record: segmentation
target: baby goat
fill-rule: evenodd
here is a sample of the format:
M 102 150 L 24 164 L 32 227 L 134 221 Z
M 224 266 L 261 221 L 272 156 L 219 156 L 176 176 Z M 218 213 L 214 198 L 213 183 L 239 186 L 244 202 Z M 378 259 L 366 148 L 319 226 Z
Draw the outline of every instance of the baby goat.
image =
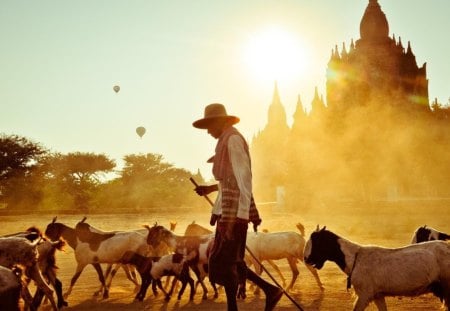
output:
M 166 296 L 165 300 L 169 301 L 173 292 L 175 284 L 179 279 L 183 284 L 177 297 L 179 301 L 188 283 L 191 287 L 190 300 L 192 300 L 195 293 L 194 286 L 194 281 L 189 274 L 189 268 L 186 263 L 187 259 L 184 255 L 178 254 L 171 254 L 160 257 L 146 257 L 134 252 L 127 251 L 121 259 L 121 264 L 131 264 L 135 266 L 141 277 L 142 282 L 140 290 L 134 299 L 141 301 L 145 298 L 146 292 L 150 284 L 153 282 L 152 288 L 155 295 L 156 295 L 156 285 L 161 289 Z M 160 279 L 164 276 L 176 276 L 168 293 L 162 288 Z

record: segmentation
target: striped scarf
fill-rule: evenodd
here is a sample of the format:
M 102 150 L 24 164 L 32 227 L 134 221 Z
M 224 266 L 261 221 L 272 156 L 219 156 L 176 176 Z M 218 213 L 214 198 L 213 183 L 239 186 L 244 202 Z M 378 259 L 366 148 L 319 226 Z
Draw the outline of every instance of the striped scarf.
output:
M 244 143 L 244 147 L 250 162 L 249 148 L 244 138 L 235 127 L 231 127 L 225 131 L 219 139 L 215 151 L 213 170 L 213 174 L 216 180 L 217 180 L 221 183 L 222 203 L 221 201 L 222 214 L 219 222 L 235 222 L 237 217 L 237 213 L 239 205 L 240 190 L 233 172 L 232 164 L 229 158 L 228 147 L 228 140 L 232 135 L 236 135 L 240 136 Z M 252 193 L 249 211 L 249 221 L 259 224 L 261 221 Z

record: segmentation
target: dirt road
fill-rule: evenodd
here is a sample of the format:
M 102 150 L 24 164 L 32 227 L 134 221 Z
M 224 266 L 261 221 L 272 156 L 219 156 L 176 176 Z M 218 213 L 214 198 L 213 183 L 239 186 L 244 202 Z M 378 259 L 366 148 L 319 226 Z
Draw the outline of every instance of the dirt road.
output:
M 218 299 L 212 299 L 212 288 L 206 301 L 201 299 L 201 288 L 198 288 L 194 301 L 188 301 L 188 291 L 179 302 L 174 296 L 170 302 L 165 302 L 162 295 L 154 297 L 150 290 L 143 302 L 134 302 L 134 285 L 126 279 L 124 272 L 120 269 L 113 281 L 108 300 L 97 298 L 92 296 L 99 286 L 98 278 L 92 266 L 88 266 L 82 274 L 68 299 L 69 305 L 65 310 L 114 311 L 149 310 L 226 310 L 225 294 L 222 290 Z M 326 223 L 327 227 L 346 236 L 353 236 L 355 241 L 388 246 L 399 246 L 407 244 L 415 228 L 419 225 L 423 225 L 423 220 L 426 215 L 408 216 L 408 219 L 402 220 L 391 215 L 381 214 L 377 217 L 360 218 L 354 215 L 304 215 L 301 219 L 296 215 L 274 214 L 266 217 L 262 227 L 274 231 L 296 230 L 295 225 L 300 220 L 305 225 L 307 238 L 317 222 Z M 300 261 L 299 266 L 300 274 L 291 295 L 307 311 L 320 310 L 351 310 L 354 298 L 352 291 L 346 290 L 346 277 L 334 263 L 328 262 L 323 269 L 318 272 L 325 288 L 324 292 L 319 289 L 312 275 Z M 207 215 L 200 213 L 187 213 L 167 214 L 161 212 L 156 215 L 90 215 L 87 222 L 104 230 L 122 230 L 139 228 L 143 224 L 151 224 L 157 221 L 168 226 L 170 221 L 178 221 L 176 233 L 182 234 L 187 225 L 194 220 L 200 224 L 207 224 Z M 13 233 L 34 225 L 44 230 L 54 215 L 30 215 L 28 216 L 0 216 L 0 234 Z M 387 298 L 388 310 L 421 310 L 436 311 L 441 310 L 441 302 L 430 294 L 413 298 Z M 63 281 L 63 289 L 66 290 L 76 267 L 73 251 L 67 246 L 64 252 L 57 252 L 58 277 Z M 264 295 L 256 296 L 248 289 L 248 297 L 239 303 L 239 310 L 246 311 L 264 310 Z M 81 219 L 81 215 L 59 215 L 58 220 L 72 227 Z M 288 298 L 283 297 L 275 310 L 296 310 L 295 306 Z M 285 277 L 289 280 L 291 275 L 287 261 L 277 261 Z M 450 217 L 442 213 L 437 225 L 444 229 Z M 372 303 L 367 310 L 377 310 Z M 52 310 L 48 305 L 41 308 L 43 310 Z M 274 271 L 266 264 L 269 271 Z M 263 272 L 264 278 L 269 279 Z

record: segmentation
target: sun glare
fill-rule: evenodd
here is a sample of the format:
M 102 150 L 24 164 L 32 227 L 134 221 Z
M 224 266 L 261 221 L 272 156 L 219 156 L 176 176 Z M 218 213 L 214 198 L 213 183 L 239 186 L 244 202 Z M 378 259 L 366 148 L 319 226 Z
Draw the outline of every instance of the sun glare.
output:
M 273 27 L 252 35 L 244 49 L 244 60 L 246 65 L 254 76 L 260 79 L 274 81 L 289 81 L 293 79 L 297 76 L 301 76 L 304 72 L 308 63 L 306 50 L 302 44 L 301 40 L 293 34 L 287 31 L 277 27 Z

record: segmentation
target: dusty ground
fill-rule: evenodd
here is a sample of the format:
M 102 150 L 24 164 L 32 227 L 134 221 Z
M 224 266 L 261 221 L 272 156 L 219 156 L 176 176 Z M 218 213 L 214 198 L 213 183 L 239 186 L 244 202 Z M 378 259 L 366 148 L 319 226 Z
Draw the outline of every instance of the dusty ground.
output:
M 270 231 L 298 230 L 294 227 L 297 222 L 302 222 L 306 229 L 306 237 L 320 223 L 336 233 L 362 244 L 373 244 L 392 247 L 402 246 L 408 244 L 415 229 L 419 226 L 426 224 L 450 232 L 447 207 L 397 208 L 390 207 L 390 210 L 373 210 L 369 212 L 362 208 L 344 212 L 333 209 L 322 208 L 320 212 L 282 213 L 271 208 L 262 209 L 263 223 L 262 228 L 266 228 Z M 134 294 L 134 286 L 125 277 L 124 273 L 120 270 L 113 282 L 110 293 L 110 298 L 105 300 L 93 297 L 94 291 L 98 289 L 99 283 L 94 269 L 89 265 L 82 274 L 68 299 L 69 305 L 66 310 L 114 311 L 143 310 L 226 310 L 226 303 L 223 290 L 218 299 L 212 299 L 212 289 L 208 300 L 202 300 L 199 290 L 193 302 L 188 302 L 188 293 L 185 293 L 181 301 L 177 301 L 175 297 L 167 304 L 162 296 L 154 297 L 150 291 L 143 302 L 133 302 Z M 318 272 L 325 287 L 325 291 L 320 291 L 312 276 L 302 263 L 299 263 L 300 275 L 291 294 L 292 298 L 300 304 L 304 310 L 351 310 L 353 301 L 352 291 L 346 291 L 346 277 L 334 263 L 327 262 L 324 268 Z M 143 224 L 152 224 L 156 221 L 161 224 L 168 226 L 170 221 L 177 221 L 176 233 L 182 234 L 187 225 L 194 220 L 198 223 L 207 226 L 208 212 L 200 213 L 188 209 L 178 212 L 158 212 L 128 215 L 88 215 L 88 223 L 104 230 L 122 230 L 139 228 Z M 27 216 L 0 216 L 0 235 L 24 230 L 33 224 L 44 230 L 54 215 L 29 215 Z M 387 298 L 388 310 L 441 310 L 440 301 L 431 294 L 413 298 Z M 64 252 L 58 252 L 57 263 L 60 268 L 58 274 L 63 283 L 65 291 L 75 270 L 75 261 L 72 249 L 67 246 Z M 247 299 L 239 302 L 239 310 L 264 310 L 264 295 L 256 296 L 249 290 Z M 58 215 L 58 221 L 73 227 L 83 216 L 65 215 Z M 275 310 L 296 310 L 295 305 L 284 295 Z M 289 267 L 285 261 L 277 261 L 285 277 L 290 278 Z M 377 310 L 372 303 L 367 310 Z M 50 310 L 50 306 L 43 306 L 41 310 Z M 267 264 L 268 271 L 273 271 Z M 262 275 L 268 279 L 267 275 Z

